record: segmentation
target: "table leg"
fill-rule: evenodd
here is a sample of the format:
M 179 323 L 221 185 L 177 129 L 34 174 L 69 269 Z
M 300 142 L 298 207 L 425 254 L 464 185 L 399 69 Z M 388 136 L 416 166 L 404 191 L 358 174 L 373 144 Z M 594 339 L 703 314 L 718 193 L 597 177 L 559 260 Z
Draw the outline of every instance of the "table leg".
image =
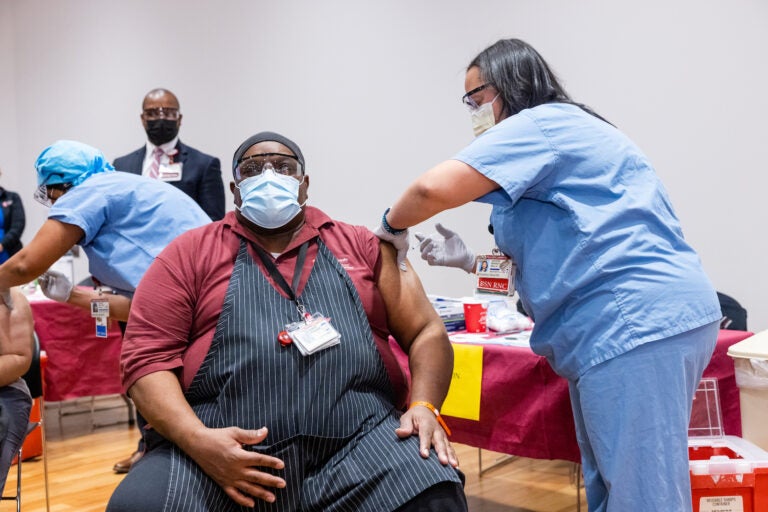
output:
M 571 482 L 575 484 L 576 490 L 577 512 L 581 512 L 581 496 L 580 492 L 583 485 L 581 480 L 582 476 L 581 465 L 578 463 L 573 463 L 571 477 Z
M 514 461 L 519 457 L 510 455 L 502 455 L 496 458 L 496 460 L 490 465 L 484 468 L 482 460 L 482 449 L 478 447 L 478 474 L 480 477 L 487 472 L 495 468 L 500 467 Z

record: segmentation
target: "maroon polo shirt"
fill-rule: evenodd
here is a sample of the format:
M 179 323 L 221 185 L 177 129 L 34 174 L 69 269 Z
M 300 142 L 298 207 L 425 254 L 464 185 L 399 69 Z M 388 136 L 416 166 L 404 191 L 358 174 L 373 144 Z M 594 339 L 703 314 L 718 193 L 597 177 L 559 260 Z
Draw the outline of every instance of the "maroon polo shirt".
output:
M 168 370 L 176 372 L 184 389 L 188 388 L 210 348 L 242 237 L 258 245 L 255 239 L 238 221 L 232 211 L 221 220 L 187 232 L 178 237 L 159 254 L 140 282 L 132 302 L 128 327 L 123 344 L 121 359 L 123 385 L 126 392 L 138 378 L 154 372 Z M 333 220 L 319 209 L 307 206 L 305 210 L 305 224 L 286 250 L 275 259 L 275 264 L 288 284 L 292 282 L 299 246 L 311 239 L 299 286 L 299 294 L 306 284 L 318 250 L 316 239 L 320 238 L 350 276 L 356 288 L 370 323 L 375 340 L 400 401 L 405 387 L 405 378 L 392 353 L 385 307 L 377 286 L 380 266 L 379 240 L 369 229 Z M 252 246 L 248 244 L 249 254 L 278 292 L 288 297 L 272 280 Z

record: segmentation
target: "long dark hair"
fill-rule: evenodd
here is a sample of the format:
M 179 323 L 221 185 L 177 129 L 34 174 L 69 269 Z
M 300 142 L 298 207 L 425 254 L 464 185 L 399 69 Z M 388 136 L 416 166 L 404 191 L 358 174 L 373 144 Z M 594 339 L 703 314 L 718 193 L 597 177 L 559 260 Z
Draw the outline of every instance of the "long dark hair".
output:
M 530 45 L 520 39 L 501 39 L 481 52 L 470 63 L 467 68 L 477 67 L 484 81 L 491 84 L 500 93 L 504 103 L 504 107 L 509 116 L 515 115 L 522 110 L 543 104 L 556 102 L 574 104 L 590 114 L 604 121 L 609 122 L 589 108 L 572 100 L 540 54 Z

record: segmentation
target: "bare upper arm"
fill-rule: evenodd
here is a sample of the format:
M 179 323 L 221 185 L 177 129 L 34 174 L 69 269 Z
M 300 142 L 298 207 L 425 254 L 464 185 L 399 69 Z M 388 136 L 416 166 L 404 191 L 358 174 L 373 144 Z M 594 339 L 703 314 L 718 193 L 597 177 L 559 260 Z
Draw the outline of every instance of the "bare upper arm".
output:
M 446 160 L 419 176 L 406 190 L 392 207 L 387 217 L 390 224 L 397 227 L 408 227 L 413 226 L 429 218 L 442 211 L 463 205 L 499 188 L 499 184 L 488 178 L 472 167 L 458 160 Z
M 426 195 L 433 197 L 438 201 L 443 203 L 445 209 L 456 207 L 472 201 L 500 187 L 498 183 L 490 179 L 469 165 L 458 160 L 447 160 L 428 170 L 414 182 L 424 187 Z
M 17 288 L 13 288 L 11 291 L 14 303 L 14 308 L 10 316 L 10 331 L 13 345 L 14 344 L 16 353 L 27 356 L 31 358 L 34 327 L 32 312 L 29 303 L 23 293 Z
M 47 219 L 27 246 L 21 250 L 30 253 L 27 257 L 28 265 L 46 270 L 52 264 L 61 257 L 84 237 L 85 233 L 79 226 L 52 219 Z
M 2 367 L 2 385 L 12 382 L 25 373 L 31 364 L 33 345 L 33 320 L 30 306 L 26 298 L 17 288 L 13 288 L 11 291 L 15 309 L 11 310 L 4 306 L 0 306 L 0 354 L 3 358 Z
M 396 261 L 396 252 L 390 244 L 382 242 L 380 246 L 381 258 L 381 269 L 377 284 L 387 312 L 389 330 L 407 353 L 411 343 L 420 332 L 429 324 L 436 321 L 440 321 L 425 293 L 417 274 L 406 260 L 408 271 L 401 271 L 398 267 Z
M 7 288 L 28 282 L 42 274 L 58 259 L 83 238 L 84 232 L 80 227 L 52 219 L 47 219 L 31 241 L 27 245 L 0 267 L 0 288 Z

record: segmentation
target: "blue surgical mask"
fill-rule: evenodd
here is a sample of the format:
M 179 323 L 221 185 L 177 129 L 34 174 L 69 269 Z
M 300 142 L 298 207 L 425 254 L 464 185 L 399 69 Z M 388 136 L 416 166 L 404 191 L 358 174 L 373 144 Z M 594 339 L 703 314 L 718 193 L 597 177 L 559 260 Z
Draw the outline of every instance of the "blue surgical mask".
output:
M 244 217 L 258 226 L 268 229 L 274 229 L 286 225 L 300 213 L 302 206 L 298 202 L 298 191 L 301 183 L 293 177 L 277 174 L 270 168 L 265 168 L 261 174 L 245 179 L 236 186 L 240 191 L 241 205 L 238 209 Z

